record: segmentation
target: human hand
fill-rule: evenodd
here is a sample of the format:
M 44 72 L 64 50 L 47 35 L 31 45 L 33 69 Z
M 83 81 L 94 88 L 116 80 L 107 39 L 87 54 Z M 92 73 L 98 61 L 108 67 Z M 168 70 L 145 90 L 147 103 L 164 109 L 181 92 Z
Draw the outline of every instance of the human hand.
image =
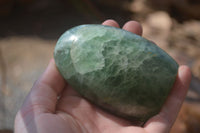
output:
M 58 71 L 56 67 L 53 58 L 49 64 L 46 70 L 33 86 L 30 92 L 16 116 L 15 123 L 15 133 L 82 133 L 168 133 L 170 130 L 175 120 L 180 109 L 188 89 L 191 77 L 190 69 L 186 66 L 180 66 L 179 69 L 176 81 L 168 97 L 159 114 L 156 115 L 147 121 L 143 127 L 138 126 L 134 125 L 128 121 L 117 117 L 110 114 L 93 105 L 83 98 L 77 93 L 67 84 Z M 123 30 L 124 29 L 142 36 L 142 30 L 141 25 L 134 21 L 129 21 L 123 26 Z M 114 20 L 108 20 L 102 24 L 116 27 L 120 27 Z

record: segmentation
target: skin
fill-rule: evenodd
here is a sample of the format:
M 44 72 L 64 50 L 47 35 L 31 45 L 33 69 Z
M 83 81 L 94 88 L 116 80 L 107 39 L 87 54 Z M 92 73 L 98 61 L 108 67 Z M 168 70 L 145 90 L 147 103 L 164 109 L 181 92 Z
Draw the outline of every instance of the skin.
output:
M 103 111 L 94 105 L 93 105 L 84 99 L 71 88 L 62 77 L 59 73 L 56 67 L 53 59 L 52 58 L 45 72 L 41 76 L 35 83 L 32 88 L 30 92 L 16 116 L 15 123 L 15 133 L 81 133 L 168 133 L 170 130 L 175 120 L 180 109 L 187 92 L 190 82 L 191 78 L 191 74 L 190 69 L 186 66 L 180 66 L 178 72 L 177 78 L 175 83 L 168 97 L 159 114 L 156 115 L 147 121 L 143 127 L 138 126 L 131 123 L 106 112 Z M 142 27 L 138 22 L 134 21 L 128 21 L 122 28 L 139 35 L 142 35 Z M 113 20 L 107 20 L 101 24 L 117 27 L 119 28 L 119 24 Z

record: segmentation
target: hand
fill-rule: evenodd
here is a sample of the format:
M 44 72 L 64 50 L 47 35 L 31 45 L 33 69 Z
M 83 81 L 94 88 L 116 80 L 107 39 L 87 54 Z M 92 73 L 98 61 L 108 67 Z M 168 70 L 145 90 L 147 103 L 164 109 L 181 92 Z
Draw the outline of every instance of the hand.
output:
M 177 78 L 175 83 L 164 105 L 159 114 L 156 115 L 147 121 L 143 127 L 133 125 L 129 122 L 105 112 L 95 106 L 91 104 L 86 100 L 81 97 L 66 83 L 56 68 L 54 60 L 52 59 L 49 64 L 46 70 L 38 80 L 33 86 L 30 92 L 16 116 L 15 123 L 15 133 L 168 133 L 170 130 L 175 120 L 180 109 L 187 92 L 189 86 L 191 75 L 189 68 L 186 66 L 180 66 L 179 69 Z M 137 34 L 140 35 L 142 34 L 142 30 L 141 25 L 134 21 L 129 21 L 123 26 L 123 30 L 124 29 Z M 120 27 L 114 20 L 108 20 L 102 24 L 116 27 Z

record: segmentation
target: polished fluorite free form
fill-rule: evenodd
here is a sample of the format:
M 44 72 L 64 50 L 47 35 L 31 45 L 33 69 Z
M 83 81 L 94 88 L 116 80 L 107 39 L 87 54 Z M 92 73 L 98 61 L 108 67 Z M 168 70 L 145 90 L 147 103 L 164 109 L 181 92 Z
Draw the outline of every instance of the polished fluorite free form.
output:
M 85 98 L 103 109 L 113 114 L 132 121 L 144 122 L 159 112 L 175 81 L 178 69 L 178 64 L 165 52 L 153 43 L 139 36 L 127 31 L 114 27 L 99 25 L 80 25 L 67 31 L 61 36 L 56 45 L 54 53 L 54 56 L 57 67 L 60 72 L 70 85 Z

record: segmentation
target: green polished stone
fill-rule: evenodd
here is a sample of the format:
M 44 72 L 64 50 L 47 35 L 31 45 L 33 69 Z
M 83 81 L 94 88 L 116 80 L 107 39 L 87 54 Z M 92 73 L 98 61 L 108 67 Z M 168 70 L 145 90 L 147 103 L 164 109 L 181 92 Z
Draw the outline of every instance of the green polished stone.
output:
M 147 40 L 142 37 L 121 29 L 108 26 L 98 25 L 80 25 L 65 32 L 59 39 L 55 48 L 54 55 L 55 61 L 59 71 L 69 84 L 85 98 L 91 102 L 110 112 L 115 115 L 125 118 L 132 121 L 144 122 L 159 112 L 175 81 L 178 69 L 178 64 L 165 52 L 153 43 Z

